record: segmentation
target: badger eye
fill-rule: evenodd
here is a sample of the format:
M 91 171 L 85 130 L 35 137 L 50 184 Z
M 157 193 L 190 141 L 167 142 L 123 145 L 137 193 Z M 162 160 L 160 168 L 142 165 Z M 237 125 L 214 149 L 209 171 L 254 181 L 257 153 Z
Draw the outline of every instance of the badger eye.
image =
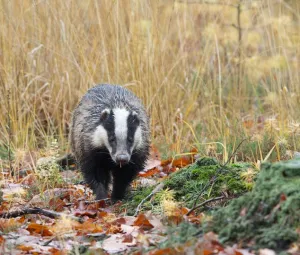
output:
M 133 137 L 128 137 L 128 141 L 129 143 L 133 143 Z

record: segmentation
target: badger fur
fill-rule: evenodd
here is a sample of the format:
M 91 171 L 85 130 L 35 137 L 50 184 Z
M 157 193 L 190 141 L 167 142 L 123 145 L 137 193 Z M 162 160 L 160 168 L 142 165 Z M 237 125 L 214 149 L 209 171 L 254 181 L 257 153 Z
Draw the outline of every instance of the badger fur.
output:
M 107 197 L 108 186 L 112 175 L 113 181 L 112 200 L 118 200 L 123 198 L 127 188 L 139 171 L 142 170 L 149 154 L 149 121 L 145 110 L 140 100 L 130 91 L 118 85 L 113 85 L 103 84 L 92 88 L 84 95 L 73 113 L 70 136 L 71 148 L 74 155 L 84 176 L 85 181 L 90 185 L 96 195 L 96 199 L 102 199 Z

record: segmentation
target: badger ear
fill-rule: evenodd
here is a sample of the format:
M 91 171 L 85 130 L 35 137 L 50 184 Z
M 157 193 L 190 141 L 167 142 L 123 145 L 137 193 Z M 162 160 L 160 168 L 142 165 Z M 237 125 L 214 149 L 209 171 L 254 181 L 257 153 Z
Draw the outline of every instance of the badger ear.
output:
M 110 113 L 110 109 L 105 109 L 101 112 L 100 116 L 100 120 L 102 121 L 106 120 L 108 116 Z
M 132 120 L 134 124 L 135 122 L 138 126 L 139 123 L 139 120 L 138 115 L 135 111 L 132 112 L 132 118 L 133 116 Z

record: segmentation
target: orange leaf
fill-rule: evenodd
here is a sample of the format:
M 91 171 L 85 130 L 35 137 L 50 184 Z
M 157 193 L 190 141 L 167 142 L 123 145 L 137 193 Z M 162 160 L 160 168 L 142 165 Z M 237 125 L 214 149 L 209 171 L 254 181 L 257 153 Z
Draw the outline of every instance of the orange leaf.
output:
M 147 171 L 140 172 L 139 175 L 141 177 L 149 177 L 154 175 L 160 172 L 160 170 L 156 167 L 154 168 L 153 168 Z
M 59 211 L 59 212 L 63 211 L 65 204 L 66 206 L 65 202 L 58 197 L 54 197 L 50 199 L 49 203 L 50 207 L 54 209 L 55 211 Z
M 210 255 L 215 254 L 214 251 L 211 251 L 206 249 L 204 250 L 203 251 L 203 255 Z
M 144 214 L 139 214 L 137 218 L 134 222 L 133 225 L 135 226 L 139 226 L 141 230 L 142 229 L 145 230 L 149 230 L 154 227 L 149 221 Z
M 88 220 L 82 223 L 75 222 L 77 223 L 74 225 L 74 229 L 80 231 L 82 233 L 94 233 L 103 232 L 103 230 L 101 226 L 93 222 L 92 219 L 88 219 Z
M 130 234 L 125 234 L 124 237 L 123 241 L 121 242 L 126 243 L 131 243 L 133 240 L 133 236 Z
M 42 225 L 35 223 L 30 223 L 27 227 L 26 229 L 32 234 L 41 234 L 43 236 L 52 236 L 53 234 L 49 229 L 47 226 Z
M 192 163 L 192 157 L 188 156 L 185 156 L 178 158 L 174 160 L 173 159 L 172 166 L 181 168 L 182 167 L 186 166 Z
M 166 160 L 162 160 L 161 162 L 161 166 L 165 166 L 169 165 L 172 161 L 172 159 L 168 159 Z
M 117 219 L 111 223 L 117 225 L 126 224 L 126 222 L 125 218 L 121 217 L 122 218 Z
M 109 225 L 109 227 L 106 232 L 106 234 L 114 234 L 121 233 L 122 231 L 121 227 L 117 225 Z
M 28 252 L 29 251 L 33 250 L 34 248 L 30 246 L 20 245 L 19 246 L 18 244 L 17 249 Z
M 0 245 L 2 245 L 5 241 L 4 237 L 1 235 L 0 236 Z

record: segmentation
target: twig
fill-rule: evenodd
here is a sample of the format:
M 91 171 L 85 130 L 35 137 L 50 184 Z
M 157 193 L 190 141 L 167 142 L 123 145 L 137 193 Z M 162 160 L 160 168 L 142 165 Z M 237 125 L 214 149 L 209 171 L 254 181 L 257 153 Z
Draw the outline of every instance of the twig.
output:
M 214 183 L 216 180 L 219 174 L 223 169 L 230 161 L 232 158 L 236 153 L 244 141 L 248 140 L 250 138 L 246 138 L 241 141 L 233 152 L 225 163 L 225 164 L 222 165 L 222 163 L 220 166 L 213 177 L 207 182 L 201 191 L 200 191 L 195 200 L 192 208 L 188 213 L 189 215 L 191 211 L 194 211 L 197 206 L 197 202 L 200 197 L 209 185 Z
M 155 194 L 161 190 L 162 188 L 163 190 L 164 184 L 163 182 L 159 184 L 148 196 L 143 199 L 137 207 L 135 212 L 134 216 L 138 216 L 137 215 L 140 209 L 144 202 L 150 198 Z
M 64 216 L 81 223 L 83 222 L 83 219 L 73 216 L 67 215 L 53 211 L 43 209 L 36 207 L 32 208 L 25 208 L 21 210 L 9 212 L 4 212 L 6 211 L 0 212 L 0 218 L 13 218 L 28 214 L 40 214 L 53 219 L 61 218 Z
M 226 197 L 224 196 L 219 196 L 221 197 L 217 197 L 209 199 L 203 202 L 195 207 L 194 207 L 188 211 L 186 215 L 188 216 L 189 215 L 195 210 L 207 204 L 208 203 L 215 201 L 217 201 L 225 198 L 226 200 Z

